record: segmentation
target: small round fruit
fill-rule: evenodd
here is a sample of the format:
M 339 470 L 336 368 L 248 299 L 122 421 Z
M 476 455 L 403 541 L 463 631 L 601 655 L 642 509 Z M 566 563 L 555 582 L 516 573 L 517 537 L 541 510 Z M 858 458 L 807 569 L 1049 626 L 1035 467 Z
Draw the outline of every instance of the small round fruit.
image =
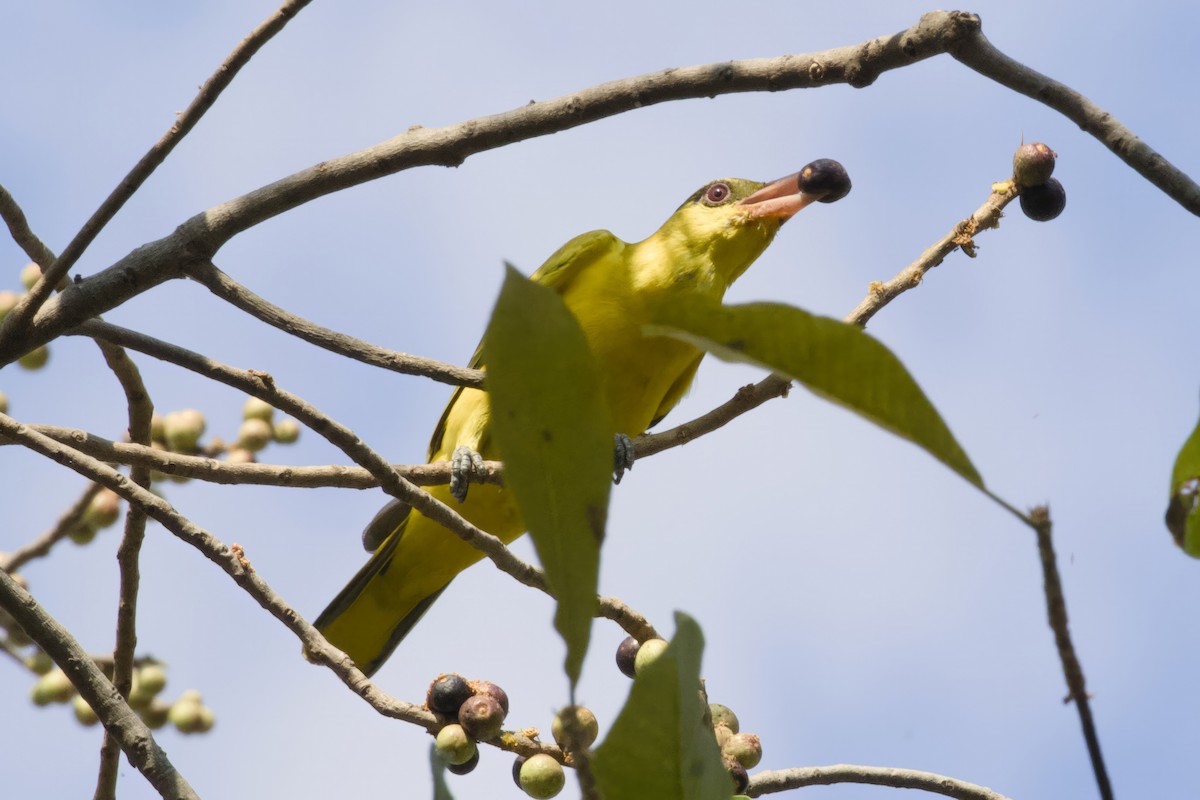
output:
M 512 777 L 515 784 L 519 787 L 521 787 L 520 778 L 520 771 L 527 759 L 525 756 L 518 756 L 514 761 L 512 768 Z
M 1061 183 L 1056 178 L 1050 178 L 1046 183 L 1021 189 L 1020 197 L 1020 205 L 1023 212 L 1027 217 L 1036 221 L 1049 221 L 1060 215 L 1065 208 L 1066 200 L 1065 190 Z
M 480 695 L 486 695 L 495 699 L 499 704 L 505 716 L 509 713 L 509 699 L 507 693 L 499 686 L 489 681 L 469 681 L 475 694 Z
M 597 719 L 591 710 L 583 706 L 574 705 L 563 708 L 553 719 L 551 729 L 554 740 L 565 750 L 575 750 L 589 747 L 597 739 L 599 731 Z M 576 741 L 579 737 L 583 741 Z
M 463 703 L 474 694 L 467 681 L 462 676 L 455 673 L 449 673 L 438 676 L 431 684 L 427 693 L 426 704 L 429 709 L 445 718 L 455 720 Z
M 480 757 L 477 748 L 474 756 L 469 760 L 462 764 L 447 764 L 446 769 L 453 774 L 458 775 L 462 775 L 467 774 L 474 770 L 479 763 Z
M 89 704 L 80 696 L 76 696 L 72 702 L 74 714 L 77 720 L 84 726 L 91 726 L 99 723 L 99 717 Z
M 461 765 L 478 756 L 477 744 L 467 733 L 461 725 L 452 723 L 442 728 L 435 737 L 435 749 L 441 759 L 449 765 Z
M 747 769 L 735 759 L 729 756 L 723 756 L 723 763 L 732 780 L 735 794 L 744 794 L 749 786 L 749 775 Z
M 714 726 L 714 734 L 718 747 L 723 749 L 726 743 L 735 735 L 726 723 L 721 723 Z
M 39 265 L 34 262 L 29 262 L 20 270 L 19 278 L 22 285 L 27 291 L 32 289 L 40 279 L 42 275 L 42 271 Z
M 44 706 L 53 703 L 64 703 L 70 701 L 75 693 L 75 688 L 62 670 L 56 668 L 42 676 L 35 684 L 31 692 L 31 698 L 35 705 Z
M 6 315 L 16 306 L 20 299 L 20 295 L 11 290 L 0 290 L 0 320 L 3 320 Z
M 45 366 L 49 359 L 49 350 L 46 345 L 42 345 L 26 353 L 18 358 L 18 364 L 23 368 L 29 370 L 37 370 Z
M 146 707 L 138 710 L 139 714 L 149 729 L 156 730 L 162 728 L 167 721 L 170 710 L 172 706 L 161 699 L 156 698 Z
M 256 452 L 265 448 L 272 438 L 272 428 L 269 422 L 256 418 L 251 418 L 243 421 L 238 432 L 237 445 L 245 450 Z
M 88 527 L 95 529 L 106 528 L 116 523 L 120 515 L 120 496 L 111 490 L 104 488 L 95 495 L 89 503 L 82 516 L 82 523 Z
M 649 639 L 641 643 L 635 658 L 635 674 L 639 674 L 650 664 L 657 660 L 666 651 L 668 644 L 665 640 L 659 639 Z
M 637 654 L 640 648 L 640 644 L 636 638 L 632 636 L 627 636 L 620 644 L 616 652 L 616 662 L 619 670 L 629 678 L 635 677 L 635 663 Z
M 26 666 L 37 675 L 42 676 L 51 671 L 55 666 L 53 660 L 43 650 L 39 649 L 25 660 Z
M 731 709 L 721 704 L 711 703 L 709 707 L 714 728 L 719 725 L 726 725 L 733 734 L 739 733 L 739 722 L 737 717 Z
M 734 758 L 747 769 L 755 768 L 762 759 L 762 747 L 760 739 L 756 734 L 738 733 L 730 737 L 722 747 L 723 754 Z
M 251 396 L 244 403 L 242 412 L 244 420 L 257 419 L 271 423 L 275 408 L 267 402 L 259 398 Z
M 0 391 L 0 413 L 7 414 L 9 409 L 9 403 L 7 395 L 2 391 Z
M 1055 165 L 1056 153 L 1045 144 L 1040 142 L 1023 144 L 1015 152 L 1013 162 L 1013 178 L 1018 187 L 1025 188 L 1044 184 L 1049 180 L 1054 170 Z
M 798 178 L 798 189 L 805 194 L 820 195 L 819 202 L 831 203 L 841 199 L 849 193 L 852 187 L 848 174 L 843 165 L 833 159 L 818 159 L 808 164 L 800 170 Z
M 281 444 L 290 444 L 294 443 L 299 439 L 301 431 L 299 423 L 293 419 L 285 418 L 274 424 L 273 429 L 273 437 L 275 441 Z
M 565 787 L 565 774 L 560 763 L 548 754 L 540 753 L 528 758 L 520 768 L 518 782 L 527 795 L 536 800 L 547 800 L 556 796 Z
M 167 414 L 164 420 L 164 438 L 169 449 L 174 452 L 181 453 L 189 453 L 195 450 L 200 438 L 206 430 L 206 420 L 200 411 L 193 409 L 185 409 L 180 411 L 174 411 Z
M 205 733 L 211 730 L 215 724 L 215 714 L 211 708 L 206 706 L 199 706 L 198 723 L 196 733 Z
M 186 700 L 182 697 L 169 707 L 168 720 L 182 733 L 188 734 L 198 732 L 202 724 L 201 717 L 201 710 L 202 706 L 199 702 Z
M 91 527 L 84 524 L 79 524 L 69 530 L 67 535 L 74 544 L 81 545 L 85 545 L 94 540 L 97 534 L 97 529 Z
M 165 419 L 161 414 L 154 412 L 151 419 L 150 434 L 152 442 L 165 442 Z
M 153 663 L 147 663 L 138 670 L 137 675 L 140 688 L 147 692 L 152 696 L 157 694 L 162 691 L 166 684 L 167 678 L 165 671 L 159 664 Z
M 496 737 L 502 730 L 505 714 L 498 701 L 489 695 L 474 695 L 462 703 L 458 715 L 459 724 L 464 728 L 469 735 L 481 741 L 487 741 Z

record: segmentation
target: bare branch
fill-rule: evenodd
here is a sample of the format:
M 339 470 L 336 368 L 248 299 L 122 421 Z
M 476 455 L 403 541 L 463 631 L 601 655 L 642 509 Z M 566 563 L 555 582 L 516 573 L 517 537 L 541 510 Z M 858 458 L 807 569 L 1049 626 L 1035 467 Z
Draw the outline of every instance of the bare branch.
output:
M 914 770 L 856 765 L 839 764 L 827 766 L 798 768 L 762 772 L 752 777 L 747 794 L 752 797 L 815 785 L 830 785 L 840 783 L 855 783 L 921 790 L 961 800 L 1009 800 L 1006 797 L 987 788 L 942 775 Z
M 447 384 L 481 388 L 483 384 L 483 373 L 479 370 L 460 367 L 431 359 L 390 350 L 315 324 L 268 302 L 234 280 L 211 262 L 197 261 L 188 265 L 185 271 L 188 276 L 207 288 L 214 294 L 261 321 L 310 343 L 361 362 L 403 374 L 424 376 Z
M 39 262 L 45 271 L 43 277 L 0 324 L 0 343 L 8 344 L 49 298 L 52 288 L 56 287 L 103 228 L 195 125 L 258 50 L 312 0 L 285 0 L 284 4 L 246 37 L 205 83 L 189 106 L 125 177 L 89 219 L 52 264 Z
M 198 800 L 198 796 L 184 778 L 177 772 L 144 723 L 130 707 L 70 633 L 53 618 L 6 572 L 0 570 L 0 606 L 11 615 L 66 674 L 86 702 L 91 706 L 106 728 L 119 742 L 130 763 L 141 772 L 162 797 L 171 800 Z M 0 425 L 17 425 L 10 417 L 0 414 Z
M 1070 636 L 1066 605 L 1052 540 L 1052 524 L 1048 507 L 1041 506 L 1031 510 L 1027 521 L 1036 533 L 1043 576 L 1049 623 L 1052 629 L 1068 687 L 1068 694 L 1064 701 L 1075 703 L 1100 794 L 1103 800 L 1111 800 L 1115 796 L 1107 773 L 1091 708 L 1084 675 Z
M 147 518 L 141 509 L 131 503 L 127 510 L 124 534 L 117 554 L 120 579 L 115 641 L 113 653 L 113 685 L 123 698 L 128 698 L 131 691 L 137 635 L 136 631 L 137 605 L 140 577 L 139 557 L 144 538 Z M 149 446 L 153 407 L 139 371 L 123 348 L 98 340 L 98 346 L 123 389 L 127 400 L 130 437 L 136 442 Z M 120 741 L 107 729 L 102 745 L 95 800 L 114 800 L 120 764 Z M 150 470 L 143 465 L 131 468 L 131 481 L 146 491 L 150 486 Z
M 23 211 L 9 192 L 4 187 L 0 185 L 0 216 L 5 222 L 13 239 L 24 251 L 30 260 L 45 268 L 55 260 L 53 254 L 49 249 L 36 235 L 29 226 Z

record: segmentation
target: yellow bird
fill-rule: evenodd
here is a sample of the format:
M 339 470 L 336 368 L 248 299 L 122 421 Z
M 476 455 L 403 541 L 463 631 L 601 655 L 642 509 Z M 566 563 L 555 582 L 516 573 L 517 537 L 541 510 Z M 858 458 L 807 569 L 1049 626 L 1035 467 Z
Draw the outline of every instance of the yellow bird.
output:
M 698 190 L 652 235 L 639 243 L 626 243 L 607 231 L 593 231 L 574 238 L 550 257 L 529 279 L 555 290 L 577 318 L 591 347 L 617 433 L 632 437 L 642 433 L 668 413 L 688 391 L 704 352 L 672 338 L 644 336 L 642 326 L 654 319 L 656 307 L 682 293 L 698 293 L 718 300 L 771 242 L 783 223 L 814 200 L 832 201 L 850 189 L 846 178 L 844 188 L 831 190 L 812 179 L 808 169 L 767 184 L 743 179 L 714 180 Z M 430 519 L 393 500 L 368 527 L 363 542 L 380 541 L 369 561 L 318 617 L 315 626 L 368 675 L 377 670 L 457 574 L 480 559 L 482 554 Z M 490 436 L 488 395 L 479 389 L 459 388 L 454 392 L 433 433 L 428 452 L 428 462 L 453 461 L 456 474 L 451 486 L 431 487 L 432 496 L 455 507 L 469 522 L 509 543 L 526 530 L 513 500 L 503 487 L 476 484 L 467 495 L 464 481 L 479 458 L 500 459 Z M 478 350 L 471 366 L 482 369 Z

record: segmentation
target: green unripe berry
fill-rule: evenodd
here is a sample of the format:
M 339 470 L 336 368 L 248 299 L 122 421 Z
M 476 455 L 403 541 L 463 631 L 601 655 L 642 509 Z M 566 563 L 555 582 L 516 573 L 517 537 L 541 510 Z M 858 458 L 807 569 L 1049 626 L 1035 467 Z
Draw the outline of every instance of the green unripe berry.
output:
M 737 717 L 732 710 L 721 704 L 713 703 L 709 705 L 713 726 L 715 727 L 723 724 L 727 726 L 731 732 L 735 734 L 739 732 L 739 722 Z
M 760 738 L 755 734 L 739 733 L 731 736 L 722 747 L 723 754 L 734 757 L 745 769 L 751 769 L 758 765 L 762 757 L 762 748 Z
M 267 402 L 259 398 L 251 396 L 244 403 L 242 412 L 243 416 L 243 420 L 258 419 L 270 423 L 272 420 L 275 409 Z
M 72 542 L 78 545 L 85 545 L 94 540 L 97 534 L 97 529 L 84 524 L 80 524 L 71 529 L 68 533 L 68 536 Z
M 238 432 L 237 446 L 251 452 L 256 452 L 263 449 L 272 440 L 272 428 L 270 422 L 257 418 L 251 418 L 243 421 Z
M 435 748 L 440 758 L 448 764 L 453 765 L 461 765 L 468 762 L 477 755 L 477 746 L 474 739 L 468 735 L 462 725 L 452 723 L 442 728 L 435 737 Z
M 53 703 L 67 703 L 75 694 L 75 688 L 62 670 L 55 668 L 41 677 L 31 690 L 31 698 L 36 705 L 43 706 Z
M 165 670 L 159 664 L 149 663 L 138 669 L 136 674 L 138 688 L 152 696 L 156 695 L 164 689 L 167 681 Z
M 215 724 L 215 714 L 212 709 L 206 706 L 199 706 L 197 733 L 205 733 L 211 730 Z
M 641 643 L 634 660 L 635 674 L 639 674 L 650 664 L 657 660 L 666 651 L 668 644 L 664 639 L 649 639 Z
M 588 748 L 597 739 L 599 731 L 598 722 L 593 712 L 585 706 L 566 706 L 552 719 L 551 730 L 554 739 L 564 751 L 572 751 Z
M 26 353 L 18 358 L 17 363 L 23 368 L 31 371 L 40 369 L 45 366 L 49 359 L 50 352 L 47 345 L 42 345 Z
M 731 729 L 724 723 L 714 725 L 714 734 L 718 747 L 723 749 L 725 745 L 734 735 Z
M 83 525 L 96 530 L 111 526 L 120 518 L 121 497 L 111 490 L 104 488 L 93 497 L 84 511 L 81 521 Z
M 556 796 L 565 786 L 565 774 L 560 763 L 548 754 L 540 753 L 530 757 L 520 766 L 519 781 L 521 787 L 529 797 L 539 800 L 547 800 Z
M 7 395 L 2 391 L 0 391 L 0 413 L 7 414 L 9 409 L 9 403 Z
M 169 714 L 172 706 L 161 699 L 155 698 L 149 705 L 137 711 L 149 729 L 157 730 L 163 727 L 168 720 Z
M 16 306 L 20 299 L 20 295 L 11 290 L 0 290 L 0 320 L 3 320 L 6 315 Z
M 275 441 L 281 444 L 291 444 L 296 442 L 300 438 L 301 429 L 298 422 L 290 418 L 286 418 L 281 420 L 273 426 L 273 437 Z
M 84 726 L 91 726 L 99 723 L 99 717 L 88 703 L 80 696 L 76 696 L 72 702 L 74 714 L 77 720 Z
M 40 279 L 42 275 L 42 271 L 39 265 L 34 262 L 29 262 L 21 270 L 19 276 L 20 282 L 27 292 L 32 289 Z
M 152 442 L 165 442 L 165 418 L 157 412 L 154 412 L 151 419 L 150 434 Z
M 206 420 L 200 411 L 193 409 L 169 412 L 164 419 L 164 436 L 166 444 L 171 451 L 179 453 L 190 453 L 195 451 L 200 438 L 206 430 Z
M 28 668 L 39 676 L 44 676 L 54 668 L 54 662 L 45 651 L 39 650 L 27 658 L 25 663 Z

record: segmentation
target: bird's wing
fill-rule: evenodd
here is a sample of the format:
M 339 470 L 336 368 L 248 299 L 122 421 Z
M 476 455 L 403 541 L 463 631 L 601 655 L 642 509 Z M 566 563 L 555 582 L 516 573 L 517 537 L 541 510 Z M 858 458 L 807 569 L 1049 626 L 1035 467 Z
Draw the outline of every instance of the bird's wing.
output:
M 589 265 L 624 247 L 625 243 L 608 231 L 596 230 L 575 237 L 557 250 L 530 277 L 531 281 L 552 289 L 561 295 L 578 274 Z M 430 460 L 442 448 L 448 417 L 464 391 L 460 386 L 455 391 L 446 406 L 432 434 L 427 456 Z M 468 365 L 474 369 L 483 369 L 482 356 L 483 343 L 481 339 Z

